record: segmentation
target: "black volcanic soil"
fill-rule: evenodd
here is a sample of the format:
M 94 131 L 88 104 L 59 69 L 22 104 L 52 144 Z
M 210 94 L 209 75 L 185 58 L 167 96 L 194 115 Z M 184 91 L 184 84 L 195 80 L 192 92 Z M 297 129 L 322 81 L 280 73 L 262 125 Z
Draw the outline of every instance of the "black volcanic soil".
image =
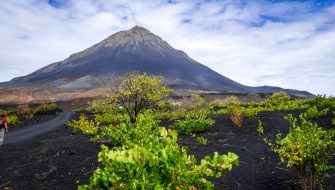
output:
M 63 125 L 56 129 L 35 137 L 24 142 L 0 146 L 0 189 L 76 189 L 77 185 L 87 182 L 94 169 L 98 166 L 97 155 L 100 149 L 98 145 L 89 141 L 89 137 L 77 133 Z M 258 118 L 263 121 L 266 134 L 268 138 L 274 137 L 279 131 L 284 132 L 288 132 L 288 123 L 282 118 L 289 113 L 293 113 L 296 115 L 300 112 L 270 112 L 262 113 L 259 117 L 252 119 L 245 119 L 242 128 L 234 127 L 227 116 L 221 115 L 213 115 L 212 117 L 216 120 L 216 124 L 203 133 L 196 136 L 202 136 L 208 139 L 208 144 L 205 146 L 196 142 L 196 139 L 189 136 L 180 136 L 179 141 L 181 145 L 185 146 L 190 154 L 194 154 L 198 159 L 202 158 L 206 155 L 212 155 L 216 151 L 225 155 L 228 151 L 237 153 L 240 158 L 240 165 L 225 176 L 219 179 L 214 180 L 217 189 L 223 189 L 232 190 L 236 189 L 247 190 L 293 190 L 297 189 L 297 179 L 292 169 L 286 168 L 285 164 L 281 163 L 277 155 L 269 151 L 267 146 L 260 139 L 256 131 Z M 335 190 L 335 170 L 326 174 L 324 190 Z M 329 128 L 335 128 L 331 123 L 332 114 L 329 112 L 328 116 L 318 120 L 318 123 Z M 171 122 L 166 121 L 162 124 L 167 125 Z

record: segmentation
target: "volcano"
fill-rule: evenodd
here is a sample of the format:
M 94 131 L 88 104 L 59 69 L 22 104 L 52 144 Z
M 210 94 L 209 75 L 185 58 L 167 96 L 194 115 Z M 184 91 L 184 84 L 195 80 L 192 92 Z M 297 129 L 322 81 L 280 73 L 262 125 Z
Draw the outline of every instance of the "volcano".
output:
M 2 83 L 0 87 L 8 89 L 14 88 L 25 89 L 30 88 L 36 91 L 49 89 L 50 93 L 59 92 L 82 92 L 104 87 L 106 81 L 125 74 L 130 71 L 136 71 L 140 73 L 146 72 L 150 75 L 163 75 L 165 84 L 177 90 L 195 90 L 210 91 L 236 93 L 267 92 L 286 91 L 292 94 L 301 94 L 310 95 L 310 93 L 304 91 L 300 91 L 267 86 L 257 87 L 251 87 L 243 85 L 228 78 L 216 72 L 192 59 L 184 52 L 180 50 L 176 50 L 161 38 L 143 27 L 135 26 L 129 30 L 117 32 L 104 40 L 83 51 L 73 54 L 65 60 L 51 64 L 28 75 L 21 77 L 15 78 L 8 82 Z

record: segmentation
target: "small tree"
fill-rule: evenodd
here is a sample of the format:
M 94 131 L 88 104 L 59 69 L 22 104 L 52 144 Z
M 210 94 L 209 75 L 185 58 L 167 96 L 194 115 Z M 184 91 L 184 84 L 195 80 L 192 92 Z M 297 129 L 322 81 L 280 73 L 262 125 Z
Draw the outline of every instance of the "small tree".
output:
M 288 166 L 296 169 L 301 187 L 305 190 L 312 190 L 316 188 L 316 184 L 320 181 L 322 172 L 335 168 L 328 163 L 335 153 L 335 143 L 334 139 L 335 135 L 335 130 L 325 131 L 315 123 L 305 120 L 303 113 L 300 116 L 300 125 L 298 125 L 298 120 L 291 115 L 285 118 L 291 123 L 291 128 L 286 137 L 282 138 L 280 133 L 277 136 L 277 141 L 273 146 L 270 142 L 273 151 L 278 153 L 281 160 L 287 164 Z
M 136 119 L 139 113 L 145 108 L 150 107 L 154 105 L 166 95 L 172 92 L 172 90 L 163 85 L 163 76 L 150 76 L 146 73 L 140 74 L 137 72 L 130 72 L 123 76 L 118 78 L 110 82 L 109 90 L 110 94 L 108 95 L 108 99 L 112 102 L 119 104 L 125 109 L 132 123 L 136 123 Z

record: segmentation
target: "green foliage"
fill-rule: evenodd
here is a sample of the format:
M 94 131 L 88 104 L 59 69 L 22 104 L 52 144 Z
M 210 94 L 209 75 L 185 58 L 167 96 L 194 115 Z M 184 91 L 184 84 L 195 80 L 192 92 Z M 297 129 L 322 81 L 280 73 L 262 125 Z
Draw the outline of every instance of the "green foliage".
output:
M 208 107 L 211 109 L 216 109 L 226 106 L 226 102 L 222 99 L 216 99 L 214 100 L 213 100 L 208 103 Z
M 288 134 L 283 138 L 280 133 L 277 136 L 277 140 L 275 144 L 270 144 L 273 151 L 278 153 L 281 160 L 286 163 L 290 167 L 294 168 L 297 170 L 300 183 L 304 190 L 310 190 L 315 189 L 316 183 L 321 181 L 321 173 L 335 167 L 328 163 L 330 159 L 334 156 L 335 150 L 335 144 L 334 140 L 335 134 L 335 130 L 325 131 L 315 123 L 308 121 L 302 113 L 299 117 L 301 123 L 298 123 L 298 120 L 291 115 L 287 116 L 286 119 L 291 123 L 291 128 Z
M 255 108 L 248 108 L 244 110 L 244 115 L 250 119 L 256 117 L 258 114 L 258 110 Z
M 35 107 L 36 112 L 39 111 L 49 111 L 57 109 L 57 104 L 55 103 L 50 103 L 48 104 L 43 104 L 39 105 L 36 109 Z
M 117 147 L 111 150 L 106 146 L 102 146 L 102 150 L 99 154 L 99 161 L 103 165 L 96 170 L 90 179 L 90 183 L 79 187 L 78 189 L 157 189 L 213 189 L 214 185 L 205 177 L 219 177 L 223 175 L 228 171 L 232 170 L 232 167 L 238 165 L 238 156 L 232 152 L 225 155 L 214 154 L 213 158 L 206 156 L 198 165 L 194 156 L 189 156 L 184 148 L 181 148 L 177 143 L 177 133 L 170 130 L 168 131 L 164 128 L 160 128 L 160 132 L 158 136 L 152 135 L 146 143 L 136 143 L 133 147 L 125 146 Z
M 335 118 L 333 118 L 332 121 L 332 125 L 335 125 Z M 333 115 L 335 115 L 335 111 L 333 111 Z
M 30 113 L 31 114 L 26 114 L 25 117 L 26 119 L 30 120 L 34 118 L 34 115 Z
M 115 114 L 107 113 L 104 113 L 100 114 L 95 114 L 95 121 L 98 123 L 107 125 L 112 124 L 119 124 L 127 121 L 130 118 L 127 115 L 119 113 L 113 113 Z
M 331 97 L 330 98 L 326 98 L 324 94 L 324 96 L 318 95 L 316 98 L 308 100 L 308 102 L 310 105 L 311 106 L 317 106 L 317 108 L 334 108 L 335 106 L 335 98 Z
M 10 115 L 6 117 L 7 119 L 8 124 L 11 125 L 15 125 L 19 123 L 20 122 L 19 119 L 17 115 Z
M 172 104 L 170 102 L 166 101 L 162 103 L 161 103 L 156 106 L 157 110 L 161 112 L 168 112 L 172 110 Z
M 215 123 L 215 122 L 213 119 L 207 118 L 207 113 L 203 111 L 199 112 L 191 112 L 187 113 L 185 119 L 183 120 L 176 120 L 172 126 L 171 127 L 172 129 L 176 129 L 179 133 L 184 135 L 193 133 L 202 132 L 207 128 Z
M 134 72 L 130 72 L 124 76 L 116 79 L 111 82 L 109 90 L 110 90 L 110 94 L 108 96 L 106 101 L 114 104 L 115 105 L 120 104 L 124 108 L 130 119 L 133 124 L 136 123 L 136 119 L 139 114 L 146 108 L 152 107 L 166 95 L 172 92 L 172 90 L 163 85 L 163 77 L 155 76 L 150 76 L 145 73 L 141 74 Z
M 224 99 L 226 107 L 227 106 L 234 106 L 242 104 L 241 103 L 237 97 L 235 96 L 231 96 L 229 97 L 225 99 Z
M 323 111 L 318 111 L 318 108 L 315 106 L 309 108 L 305 111 L 304 116 L 307 119 L 317 119 L 322 116 L 326 115 L 329 109 L 328 108 L 321 110 Z
M 241 127 L 242 126 L 243 118 L 243 109 L 238 105 L 232 105 L 234 106 L 229 106 L 229 108 L 230 118 L 234 125 L 238 127 Z
M 206 138 L 202 137 L 198 137 L 197 140 L 197 142 L 203 145 L 207 145 L 208 140 Z
M 111 125 L 102 129 L 101 133 L 97 135 L 93 139 L 93 140 L 97 140 L 106 137 L 110 140 L 113 145 L 116 146 L 126 145 L 130 146 L 133 144 L 137 144 L 139 143 L 144 139 L 150 140 L 149 139 L 152 135 L 156 135 L 156 137 L 159 133 L 159 128 L 158 126 L 159 122 L 153 115 L 148 113 L 143 113 L 145 114 L 140 114 L 137 119 L 136 127 L 134 127 L 132 123 L 128 120 L 128 122 L 126 121 L 115 126 Z
M 260 120 L 258 120 L 258 126 L 257 131 L 260 136 L 264 134 L 264 130 L 262 121 Z
M 279 101 L 286 101 L 290 100 L 291 97 L 289 96 L 287 92 L 277 92 L 273 93 L 270 97 L 270 100 Z
M 83 134 L 88 135 L 93 135 L 97 134 L 99 128 L 96 125 L 93 121 L 89 121 L 85 115 L 81 115 L 78 121 L 74 120 L 66 122 L 67 125 L 75 129 L 80 130 Z

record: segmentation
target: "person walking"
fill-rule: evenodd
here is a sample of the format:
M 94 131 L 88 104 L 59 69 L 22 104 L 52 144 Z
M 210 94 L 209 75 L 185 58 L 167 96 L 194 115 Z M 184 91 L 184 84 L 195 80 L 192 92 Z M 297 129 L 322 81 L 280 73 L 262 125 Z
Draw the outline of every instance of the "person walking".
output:
M 8 134 L 8 128 L 7 124 L 8 122 L 6 117 L 5 114 L 1 114 L 0 133 L 0 145 L 2 145 L 4 140 L 4 136 L 5 130 Z

